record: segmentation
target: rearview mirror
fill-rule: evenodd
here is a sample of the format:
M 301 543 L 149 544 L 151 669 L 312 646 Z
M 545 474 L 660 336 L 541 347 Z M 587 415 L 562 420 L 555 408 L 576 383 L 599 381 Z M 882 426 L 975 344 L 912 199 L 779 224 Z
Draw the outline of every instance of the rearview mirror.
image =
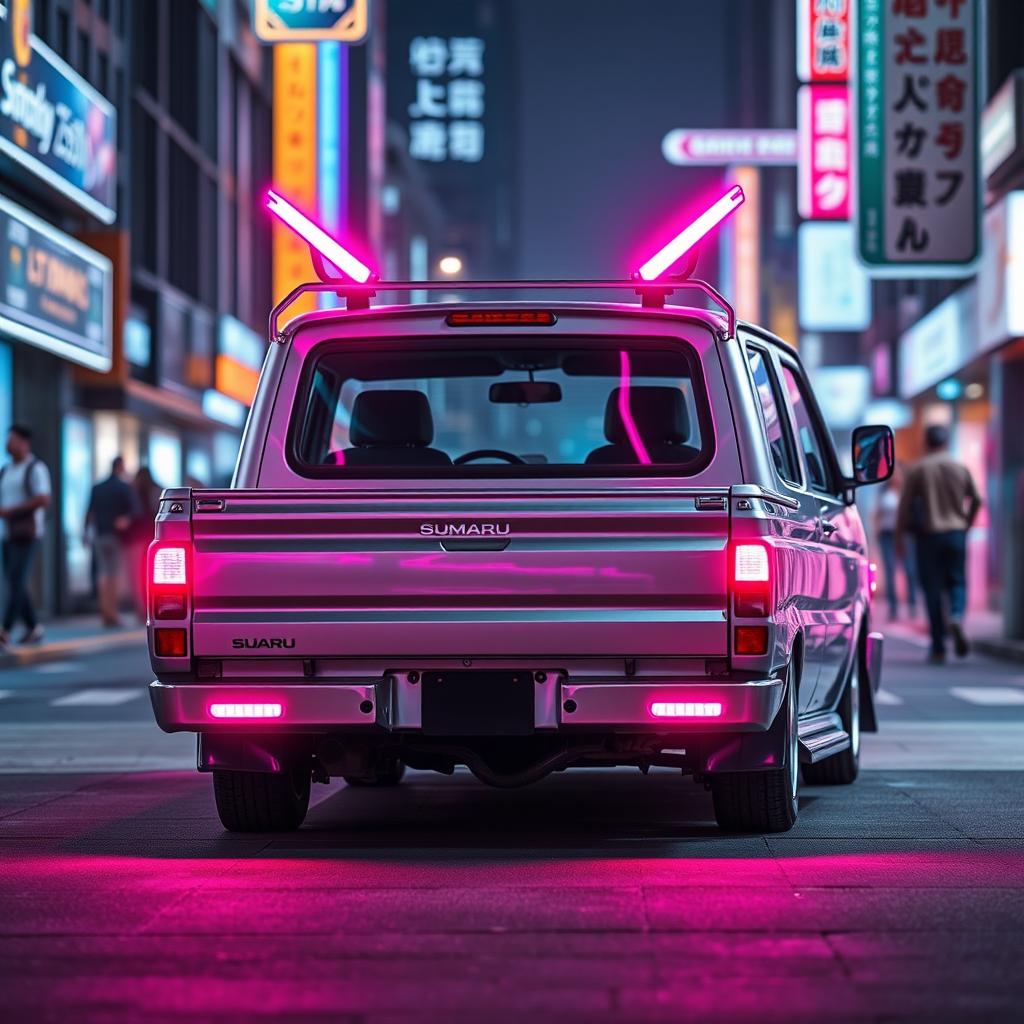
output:
M 518 381 L 512 382 L 493 383 L 489 390 L 489 399 L 491 403 L 528 405 L 558 402 L 562 400 L 561 386 L 557 382 L 541 381 Z
M 894 470 L 894 436 L 891 428 L 886 425 L 863 425 L 855 428 L 852 438 L 852 456 L 854 481 L 857 486 L 882 482 L 890 477 Z

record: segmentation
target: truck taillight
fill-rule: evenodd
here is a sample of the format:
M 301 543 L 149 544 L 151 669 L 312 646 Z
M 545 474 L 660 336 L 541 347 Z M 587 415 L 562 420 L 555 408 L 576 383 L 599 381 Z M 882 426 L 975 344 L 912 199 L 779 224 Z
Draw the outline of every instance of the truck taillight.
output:
M 768 548 L 762 544 L 741 543 L 736 545 L 733 552 L 733 574 L 734 614 L 739 617 L 764 617 L 770 614 L 770 569 Z
M 182 546 L 157 546 L 153 552 L 152 565 L 152 583 L 156 586 L 183 586 L 187 585 L 186 549 Z
M 150 548 L 149 594 L 152 617 L 157 620 L 182 619 L 187 617 L 190 552 L 188 546 L 181 543 L 162 543 L 156 540 Z

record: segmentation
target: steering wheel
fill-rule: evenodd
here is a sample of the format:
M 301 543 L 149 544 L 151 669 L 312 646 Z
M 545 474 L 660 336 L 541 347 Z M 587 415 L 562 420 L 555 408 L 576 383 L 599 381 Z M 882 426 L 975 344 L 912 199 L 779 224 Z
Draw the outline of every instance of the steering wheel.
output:
M 494 458 L 504 460 L 511 464 L 523 465 L 527 464 L 524 459 L 513 453 L 497 449 L 480 449 L 473 450 L 455 458 L 453 461 L 453 465 L 462 465 L 471 461 L 484 458 Z

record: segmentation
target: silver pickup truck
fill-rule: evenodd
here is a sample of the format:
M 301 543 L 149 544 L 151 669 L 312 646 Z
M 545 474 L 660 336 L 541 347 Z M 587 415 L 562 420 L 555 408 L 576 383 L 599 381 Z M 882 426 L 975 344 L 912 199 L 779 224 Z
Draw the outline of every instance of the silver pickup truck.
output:
M 642 302 L 566 301 L 560 288 L 516 283 L 517 294 L 536 289 L 539 300 L 369 307 L 368 288 L 347 290 L 348 308 L 316 310 L 273 330 L 231 488 L 164 492 L 149 560 L 149 630 L 154 715 L 163 730 L 197 732 L 199 770 L 212 773 L 220 819 L 228 830 L 289 830 L 303 823 L 312 782 L 340 776 L 353 785 L 397 785 L 406 767 L 450 773 L 461 765 L 492 786 L 519 786 L 573 766 L 672 766 L 710 789 L 719 826 L 734 831 L 784 831 L 796 820 L 800 769 L 806 783 L 851 783 L 857 775 L 860 731 L 874 729 L 882 639 L 871 631 L 869 567 L 854 491 L 892 473 L 894 440 L 887 426 L 863 426 L 854 433 L 853 478 L 844 475 L 795 350 L 761 328 L 724 313 L 664 303 L 674 287 L 641 288 L 633 281 L 600 285 L 637 290 Z

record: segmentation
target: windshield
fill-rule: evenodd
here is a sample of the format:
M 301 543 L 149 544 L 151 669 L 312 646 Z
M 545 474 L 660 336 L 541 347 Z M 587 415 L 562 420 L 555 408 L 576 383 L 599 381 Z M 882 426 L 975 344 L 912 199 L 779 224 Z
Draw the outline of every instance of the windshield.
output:
M 518 339 L 474 339 L 468 344 L 438 344 L 436 339 L 360 347 L 352 342 L 326 346 L 314 360 L 298 405 L 293 450 L 301 470 L 319 475 L 394 475 L 400 470 L 437 474 L 529 475 L 551 473 L 665 472 L 691 474 L 704 466 L 710 455 L 706 397 L 696 354 L 688 343 L 632 340 L 560 340 L 554 345 L 525 345 Z

